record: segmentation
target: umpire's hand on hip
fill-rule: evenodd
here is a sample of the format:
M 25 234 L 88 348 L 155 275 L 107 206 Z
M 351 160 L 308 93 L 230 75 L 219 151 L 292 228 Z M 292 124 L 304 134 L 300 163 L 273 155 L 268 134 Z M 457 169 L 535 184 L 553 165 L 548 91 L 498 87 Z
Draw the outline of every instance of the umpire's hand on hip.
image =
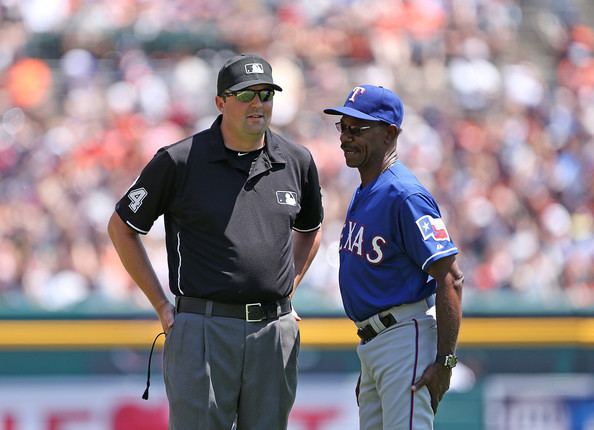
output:
M 433 363 L 427 367 L 420 378 L 415 382 L 411 388 L 413 392 L 419 391 L 423 386 L 427 386 L 431 399 L 431 405 L 434 413 L 437 412 L 438 405 L 449 388 L 452 370 L 439 363 Z
M 174 318 L 175 307 L 171 303 L 167 301 L 162 303 L 159 307 L 155 309 L 157 313 L 161 323 L 164 332 L 167 334 L 174 322 L 175 316 Z

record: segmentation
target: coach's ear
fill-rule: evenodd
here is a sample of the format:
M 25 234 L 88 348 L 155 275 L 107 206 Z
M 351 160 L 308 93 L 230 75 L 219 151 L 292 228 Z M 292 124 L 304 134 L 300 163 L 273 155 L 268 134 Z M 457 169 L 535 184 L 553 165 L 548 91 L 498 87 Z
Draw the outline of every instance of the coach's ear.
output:
M 391 124 L 386 126 L 386 136 L 385 141 L 388 146 L 393 146 L 396 141 L 401 131 L 401 129 L 396 126 L 397 125 Z

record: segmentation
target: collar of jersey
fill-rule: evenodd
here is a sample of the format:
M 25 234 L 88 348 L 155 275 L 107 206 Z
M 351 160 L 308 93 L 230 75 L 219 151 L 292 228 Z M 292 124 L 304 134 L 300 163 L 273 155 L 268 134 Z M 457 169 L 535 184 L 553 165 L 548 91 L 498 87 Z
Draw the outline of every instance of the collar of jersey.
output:
M 212 162 L 226 160 L 228 156 L 225 150 L 221 131 L 220 127 L 222 119 L 222 115 L 219 115 L 212 125 L 211 130 L 214 136 L 212 148 L 208 153 L 208 159 Z M 265 141 L 266 143 L 263 148 L 263 152 L 267 154 L 271 163 L 280 163 L 285 164 L 286 162 L 283 152 L 273 134 L 268 128 L 265 134 Z
M 377 184 L 382 182 L 385 180 L 385 176 L 388 172 L 392 172 L 396 165 L 401 162 L 397 159 L 391 166 L 383 171 L 375 178 L 369 183 L 362 188 L 361 183 L 357 188 L 355 194 L 359 196 L 367 193 L 374 188 Z

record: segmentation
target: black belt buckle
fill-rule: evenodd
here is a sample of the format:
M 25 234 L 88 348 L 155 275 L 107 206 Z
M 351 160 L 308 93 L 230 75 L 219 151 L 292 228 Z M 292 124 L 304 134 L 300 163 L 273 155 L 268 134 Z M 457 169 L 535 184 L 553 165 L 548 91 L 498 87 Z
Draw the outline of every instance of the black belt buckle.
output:
M 362 340 L 367 341 L 368 341 L 375 337 L 377 334 L 371 325 L 367 325 L 367 326 L 360 328 L 357 330 L 357 334 Z
M 266 315 L 262 308 L 262 303 L 251 303 L 245 305 L 245 320 L 248 322 L 260 322 L 264 320 Z
M 369 324 L 357 330 L 357 334 L 363 341 L 367 342 L 376 337 L 379 333 L 375 331 L 375 330 L 371 324 Z M 395 318 L 392 314 L 388 314 L 380 318 L 380 320 L 386 329 L 397 323 Z

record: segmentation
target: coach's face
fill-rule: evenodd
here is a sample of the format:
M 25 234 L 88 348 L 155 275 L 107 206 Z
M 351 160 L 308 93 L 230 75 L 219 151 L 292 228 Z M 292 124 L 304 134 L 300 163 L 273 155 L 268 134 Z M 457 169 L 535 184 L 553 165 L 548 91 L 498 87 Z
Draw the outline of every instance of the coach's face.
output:
M 341 120 L 337 127 L 340 132 L 341 149 L 343 150 L 346 163 L 348 167 L 357 168 L 360 170 L 371 171 L 375 169 L 381 169 L 382 163 L 389 147 L 394 144 L 393 137 L 390 142 L 389 127 L 387 124 L 380 122 L 368 121 L 346 116 L 342 116 Z

